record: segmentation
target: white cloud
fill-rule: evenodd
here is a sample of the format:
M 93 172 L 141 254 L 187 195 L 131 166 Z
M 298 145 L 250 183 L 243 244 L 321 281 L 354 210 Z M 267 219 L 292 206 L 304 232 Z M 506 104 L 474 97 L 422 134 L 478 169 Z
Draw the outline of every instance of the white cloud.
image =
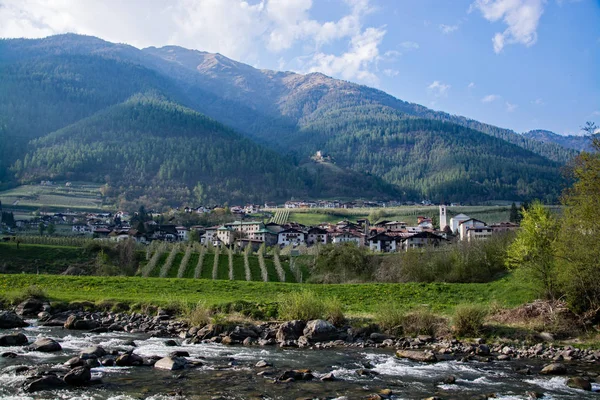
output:
M 511 104 L 511 103 L 507 101 L 505 104 L 506 106 L 506 111 L 509 112 L 514 112 L 518 107 L 519 106 L 515 104 Z
M 507 44 L 522 44 L 526 46 L 531 46 L 537 42 L 537 28 L 547 0 L 474 0 L 469 9 L 470 12 L 477 8 L 482 14 L 484 18 L 491 22 L 495 22 L 502 20 L 508 27 L 502 32 L 496 33 L 492 39 L 493 46 L 495 53 L 500 53 Z
M 415 42 L 409 41 L 405 41 L 400 44 L 400 47 L 406 50 L 416 50 L 420 48 L 419 44 Z
M 531 102 L 531 103 L 537 106 L 541 106 L 545 105 L 545 103 L 542 98 L 538 98 Z
M 467 87 L 468 89 L 472 89 L 476 87 L 476 84 L 474 82 L 470 82 Z
M 385 69 L 383 72 L 386 76 L 393 77 L 397 76 L 399 73 L 399 71 L 397 70 L 389 69 Z
M 491 103 L 501 98 L 501 96 L 493 94 L 492 94 L 484 96 L 481 100 L 481 102 L 486 103 Z
M 434 94 L 435 97 L 447 97 L 449 89 L 451 88 L 451 85 L 447 84 L 445 84 L 437 80 L 434 80 L 427 88 L 430 92 Z
M 592 112 L 592 114 L 590 115 L 595 116 L 600 116 L 600 110 L 599 110 Z
M 452 25 L 440 24 L 439 27 L 443 34 L 449 34 L 454 32 L 458 30 L 459 29 L 459 25 Z
M 340 76 L 344 79 L 356 79 L 374 85 L 378 85 L 378 77 L 371 71 L 371 67 L 375 65 L 380 56 L 379 53 L 379 46 L 386 32 L 383 28 L 368 28 L 363 32 L 352 37 L 348 51 L 338 56 L 333 54 L 327 54 L 319 52 L 315 54 L 309 62 L 308 68 L 309 72 L 321 72 L 328 75 Z

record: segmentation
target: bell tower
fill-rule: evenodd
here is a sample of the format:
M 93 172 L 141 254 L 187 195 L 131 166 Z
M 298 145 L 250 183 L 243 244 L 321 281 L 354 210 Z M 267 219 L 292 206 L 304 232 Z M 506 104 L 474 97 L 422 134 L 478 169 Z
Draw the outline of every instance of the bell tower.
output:
M 440 228 L 438 229 L 443 230 L 447 225 L 447 206 L 445 205 L 440 205 L 439 208 L 439 222 Z

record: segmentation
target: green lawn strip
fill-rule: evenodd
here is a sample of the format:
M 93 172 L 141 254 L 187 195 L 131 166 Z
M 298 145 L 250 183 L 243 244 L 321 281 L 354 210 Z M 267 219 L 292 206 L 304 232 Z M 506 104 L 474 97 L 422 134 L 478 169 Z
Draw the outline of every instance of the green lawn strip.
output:
M 249 256 L 249 264 L 251 272 L 251 277 L 252 281 L 258 281 L 258 282 L 262 281 L 260 267 L 258 259 L 258 258 L 259 257 L 251 255 L 253 256 Z
M 61 273 L 72 265 L 91 262 L 92 258 L 84 253 L 83 249 L 78 247 L 36 245 L 20 244 L 18 249 L 15 243 L 0 243 L 0 266 L 4 267 L 4 272 L 15 273 L 25 272 L 28 273 Z
M 286 282 L 291 283 L 297 283 L 296 278 L 294 274 L 291 270 L 290 268 L 289 257 L 281 257 L 280 255 L 280 259 L 281 265 L 285 273 Z
M 149 273 L 149 277 L 159 277 L 161 269 L 169 255 L 170 251 L 166 251 L 160 256 L 156 265 L 153 270 Z
M 265 256 L 265 264 L 267 269 L 268 279 L 269 282 L 279 282 L 279 278 L 272 258 L 266 258 Z
M 0 276 L 0 294 L 4 294 L 22 289 L 32 285 L 37 285 L 46 291 L 53 301 L 92 301 L 109 300 L 136 303 L 142 302 L 160 305 L 173 301 L 181 301 L 194 304 L 201 300 L 211 304 L 220 304 L 240 300 L 265 303 L 277 301 L 280 294 L 299 290 L 308 289 L 323 297 L 338 297 L 350 315 L 370 314 L 389 303 L 396 303 L 407 309 L 422 305 L 428 305 L 433 311 L 447 314 L 458 304 L 467 303 L 488 304 L 494 301 L 504 306 L 512 307 L 531 301 L 534 297 L 511 276 L 491 283 L 479 284 L 410 283 L 400 284 L 345 284 L 333 285 L 249 282 L 221 280 L 123 277 L 66 276 L 59 275 L 7 274 Z
M 229 280 L 229 258 L 228 253 L 225 249 L 220 253 L 219 257 L 217 275 L 217 279 Z
M 193 278 L 194 276 L 195 269 L 198 261 L 199 255 L 199 253 L 192 253 L 189 260 L 184 273 L 183 277 L 186 278 Z
M 204 257 L 201 278 L 206 279 L 212 279 L 212 274 L 214 259 L 215 255 L 212 253 L 206 253 Z M 221 258 L 221 255 L 218 257 Z
M 176 278 L 178 273 L 179 267 L 183 258 L 184 254 L 185 253 L 178 253 L 173 260 L 173 262 L 170 269 L 167 274 L 168 279 L 169 278 Z
M 233 261 L 233 265 L 234 279 L 239 280 L 245 280 L 245 278 L 244 258 L 243 254 L 234 254 Z

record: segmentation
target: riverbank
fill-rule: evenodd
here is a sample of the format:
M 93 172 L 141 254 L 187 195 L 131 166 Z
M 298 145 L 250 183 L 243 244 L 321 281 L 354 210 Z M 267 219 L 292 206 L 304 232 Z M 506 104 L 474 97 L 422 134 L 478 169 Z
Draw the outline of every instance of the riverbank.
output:
M 60 311 L 47 302 L 31 299 L 14 308 L 27 322 L 11 311 L 0 314 L 0 378 L 2 395 L 24 395 L 34 393 L 35 398 L 55 398 L 59 390 L 62 398 L 75 398 L 83 389 L 95 399 L 112 398 L 123 391 L 143 393 L 148 398 L 153 395 L 195 399 L 212 398 L 216 395 L 228 398 L 285 398 L 303 396 L 385 399 L 437 397 L 446 398 L 522 397 L 587 398 L 587 392 L 600 390 L 599 379 L 600 351 L 555 345 L 543 337 L 534 345 L 510 342 L 428 336 L 396 336 L 383 333 L 374 326 L 356 327 L 341 323 L 338 327 L 324 320 L 261 323 L 216 321 L 204 326 L 194 326 L 171 315 L 164 309 L 153 310 L 153 314 L 84 311 L 82 303 Z M 210 396 L 198 391 L 198 387 L 209 390 Z

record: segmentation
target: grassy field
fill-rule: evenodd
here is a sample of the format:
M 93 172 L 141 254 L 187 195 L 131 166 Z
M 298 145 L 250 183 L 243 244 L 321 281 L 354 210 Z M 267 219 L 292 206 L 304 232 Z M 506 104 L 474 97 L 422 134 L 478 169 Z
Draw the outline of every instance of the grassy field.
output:
M 401 207 L 374 208 L 336 209 L 295 209 L 290 212 L 288 220 L 297 222 L 306 225 L 315 225 L 321 223 L 336 223 L 345 219 L 354 220 L 368 218 L 374 222 L 373 220 L 397 220 L 406 222 L 410 224 L 416 224 L 418 216 L 423 216 L 439 218 L 439 208 L 436 206 L 403 206 Z M 489 223 L 495 223 L 509 220 L 510 206 L 460 206 L 456 207 L 448 207 L 448 217 L 450 218 L 455 215 L 462 213 Z
M 0 294 L 7 297 L 28 287 L 34 285 L 44 289 L 52 300 L 65 302 L 78 301 L 88 301 L 97 302 L 108 300 L 129 303 L 144 303 L 158 305 L 166 305 L 173 302 L 182 302 L 192 305 L 204 300 L 208 305 L 217 305 L 241 300 L 257 303 L 269 303 L 278 301 L 280 294 L 307 289 L 322 297 L 337 297 L 344 306 L 347 314 L 353 316 L 368 316 L 387 304 L 396 303 L 408 309 L 427 304 L 434 311 L 446 314 L 450 313 L 456 305 L 466 303 L 488 304 L 493 303 L 509 307 L 517 306 L 533 299 L 532 294 L 510 276 L 495 282 L 484 284 L 444 284 L 440 283 L 424 284 L 415 283 L 397 284 L 363 284 L 317 285 L 268 282 L 270 283 L 241 281 L 194 279 L 123 277 L 78 277 L 54 275 L 6 274 L 0 276 Z
M 59 274 L 63 272 L 70 266 L 75 265 L 88 264 L 93 262 L 93 258 L 85 254 L 82 248 L 78 247 L 61 246 L 51 245 L 34 245 L 20 244 L 19 248 L 13 243 L 0 243 L 0 271 L 7 273 L 34 273 Z
M 70 187 L 66 187 L 64 183 L 57 183 L 51 186 L 33 185 L 24 185 L 6 191 L 0 192 L 0 200 L 5 208 L 23 211 L 34 211 L 40 209 L 63 211 L 66 209 L 84 211 L 101 211 L 105 209 L 100 191 L 100 185 L 87 183 L 73 182 Z

